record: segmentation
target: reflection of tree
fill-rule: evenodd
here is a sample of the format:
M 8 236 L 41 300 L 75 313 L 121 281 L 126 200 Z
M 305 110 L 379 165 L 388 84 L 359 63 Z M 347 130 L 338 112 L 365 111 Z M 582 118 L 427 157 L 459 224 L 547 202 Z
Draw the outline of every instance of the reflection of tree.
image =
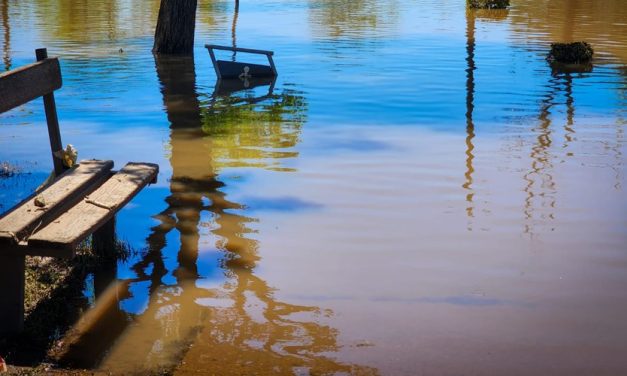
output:
M 148 35 L 154 33 L 154 21 L 158 12 L 159 2 L 155 0 L 132 2 L 88 0 L 37 0 L 36 14 L 40 17 L 47 19 L 55 19 L 54 23 L 43 22 L 47 36 L 56 41 L 61 40 L 81 44 L 88 44 L 94 41 L 118 41 L 124 38 Z
M 257 103 L 249 98 L 221 97 L 216 97 L 211 100 L 211 105 L 202 109 L 203 120 L 202 129 L 206 134 L 211 136 L 213 144 L 213 156 L 216 168 L 253 166 L 279 170 L 287 170 L 279 164 L 282 159 L 297 157 L 299 152 L 291 150 L 299 141 L 301 127 L 306 119 L 306 104 L 303 97 L 293 90 L 285 90 L 280 94 L 272 94 L 265 97 L 265 101 Z
M 118 37 L 116 32 L 119 27 L 117 23 L 118 19 L 118 6 L 117 1 L 98 1 L 88 0 L 68 1 L 40 0 L 39 5 L 46 9 L 45 17 L 53 17 L 57 21 L 54 25 L 54 29 L 49 30 L 54 38 L 57 39 L 86 42 L 90 42 L 96 40 L 112 40 Z M 93 22 L 97 18 L 100 22 Z M 49 15 L 48 11 L 54 13 Z
M 239 0 L 235 0 L 235 6 L 233 14 L 232 24 L 231 31 L 232 43 L 232 47 L 235 48 L 237 47 L 237 42 L 236 33 L 237 23 L 239 12 Z M 236 59 L 236 51 L 233 51 L 232 60 L 233 61 L 237 60 Z
M 467 27 L 466 34 L 467 38 L 466 51 L 467 53 L 466 86 L 466 163 L 465 182 L 462 187 L 467 191 L 466 197 L 467 205 L 467 213 L 469 220 L 474 217 L 474 205 L 473 201 L 474 195 L 474 191 L 472 187 L 473 179 L 472 175 L 474 171 L 473 164 L 474 156 L 473 152 L 474 148 L 473 140 L 475 136 L 473 119 L 475 82 L 474 81 L 474 71 L 476 70 L 474 57 L 475 53 L 475 18 L 474 11 L 467 9 L 466 14 Z M 469 221 L 468 230 L 473 230 Z
M 122 372 L 147 370 L 156 371 L 178 365 L 180 372 L 202 369 L 220 374 L 220 370 L 232 370 L 253 360 L 255 373 L 287 373 L 300 367 L 309 369 L 317 374 L 333 374 L 358 370 L 362 373 L 373 371 L 335 361 L 321 354 L 337 351 L 337 330 L 318 323 L 320 308 L 293 305 L 276 301 L 271 287 L 253 273 L 258 263 L 257 242 L 250 235 L 255 232 L 249 225 L 258 220 L 242 214 L 243 206 L 228 199 L 218 174 L 219 158 L 228 159 L 236 166 L 236 158 L 251 160 L 275 159 L 290 157 L 296 154 L 238 154 L 235 150 L 251 148 L 268 148 L 281 149 L 293 147 L 297 141 L 304 109 L 290 109 L 291 105 L 301 106 L 305 103 L 291 94 L 272 95 L 265 104 L 235 103 L 236 110 L 230 109 L 225 98 L 211 102 L 215 107 L 203 109 L 196 93 L 193 58 L 156 57 L 157 74 L 161 83 L 165 106 L 171 126 L 170 141 L 170 161 L 172 168 L 167 208 L 155 217 L 160 223 L 152 228 L 145 255 L 133 268 L 137 276 L 129 285 L 146 284 L 150 294 L 148 306 L 137 315 L 102 362 L 102 369 Z M 199 247 L 204 243 L 201 233 L 206 227 L 217 240 L 214 246 L 223 253 L 221 268 L 227 279 L 224 284 L 214 287 L 202 287 L 203 281 L 198 275 Z M 161 279 L 169 273 L 163 250 L 172 239 L 171 235 L 179 235 L 178 253 L 174 272 L 175 283 L 166 286 Z M 257 121 L 248 128 L 242 122 Z M 222 118 L 221 111 L 230 114 Z
M 197 24 L 203 24 L 209 27 L 210 31 L 222 31 L 226 27 L 228 21 L 227 16 L 228 15 L 229 3 L 225 1 L 199 1 L 197 5 L 197 16 L 196 14 Z
M 540 38 L 548 42 L 586 40 L 593 44 L 596 52 L 608 52 L 618 57 L 623 63 L 627 62 L 627 34 L 625 30 L 624 23 L 627 18 L 627 8 L 624 0 L 607 0 L 603 1 L 585 0 L 554 0 L 550 1 L 538 0 L 516 2 L 515 11 L 510 13 L 511 26 L 515 32 L 525 34 L 525 38 Z
M 552 78 L 549 85 L 550 90 L 542 101 L 539 117 L 539 125 L 532 130 L 537 134 L 535 145 L 532 146 L 530 155 L 531 161 L 531 165 L 530 169 L 522 178 L 527 182 L 524 190 L 526 194 L 524 212 L 527 223 L 525 226 L 525 232 L 533 235 L 534 209 L 538 200 L 541 208 L 548 208 L 548 214 L 542 215 L 541 219 L 546 220 L 554 220 L 553 210 L 556 204 L 555 195 L 555 184 L 551 170 L 553 169 L 552 158 L 553 158 L 549 150 L 552 144 L 551 115 L 551 108 L 557 104 L 557 96 L 561 86 L 557 78 Z M 567 100 L 569 107 L 567 112 L 575 114 L 572 103 Z M 565 126 L 568 129 L 572 123 L 572 117 Z
M 392 27 L 398 22 L 399 16 L 398 4 L 396 0 L 387 0 L 383 1 L 373 0 L 309 0 L 309 20 L 313 33 L 316 37 L 324 39 L 331 38 L 337 40 L 345 40 L 350 43 L 351 48 L 357 47 L 361 44 L 370 44 L 375 39 L 388 33 Z M 343 47 L 336 42 L 332 45 Z
M 571 74 L 566 74 L 564 78 L 565 90 L 567 112 L 567 121 L 564 127 L 565 133 L 565 141 L 563 145 L 564 150 L 568 148 L 570 143 L 574 140 L 574 136 L 575 132 L 573 127 L 574 123 L 574 118 L 575 112 L 573 92 L 572 85 L 573 87 L 573 79 Z
M 475 171 L 473 163 L 475 157 L 474 150 L 475 126 L 473 117 L 475 106 L 475 74 L 476 68 L 475 57 L 476 39 L 475 41 L 476 24 L 476 20 L 479 19 L 486 21 L 499 21 L 507 18 L 508 10 L 504 9 L 474 9 L 466 8 L 466 60 L 467 66 L 466 71 L 466 138 L 465 140 L 466 148 L 465 152 L 466 158 L 465 164 L 466 168 L 464 175 L 465 180 L 462 186 L 466 192 L 465 200 L 467 204 L 466 209 L 468 220 L 467 230 L 472 231 L 472 220 L 475 216 L 475 190 L 473 187 L 473 175 Z
M 232 269 L 237 282 L 223 298 L 232 300 L 232 306 L 215 310 L 208 319 L 203 332 L 199 334 L 197 344 L 190 350 L 182 364 L 177 370 L 177 374 L 193 374 L 198 369 L 210 369 L 217 374 L 256 374 L 265 375 L 278 374 L 283 375 L 294 374 L 299 368 L 308 370 L 308 374 L 317 375 L 334 375 L 340 373 L 366 375 L 377 374 L 376 370 L 365 367 L 340 363 L 319 354 L 334 352 L 338 350 L 336 329 L 316 323 L 322 313 L 317 307 L 298 306 L 275 301 L 272 297 L 272 289 L 263 281 L 250 272 L 254 267 L 254 263 L 238 262 L 237 266 Z M 259 315 L 250 312 L 252 305 L 259 311 Z
M 0 10 L 2 20 L 2 24 L 4 32 L 3 45 L 3 57 L 4 67 L 6 71 L 10 70 L 12 64 L 10 54 L 10 50 L 11 48 L 10 43 L 11 39 L 10 32 L 10 28 L 8 12 L 9 5 L 7 0 L 1 0 L 0 5 L 1 9 Z
M 160 3 L 158 0 L 140 1 L 128 1 L 114 0 L 110 1 L 92 0 L 36 0 L 35 14 L 42 18 L 55 20 L 55 23 L 42 22 L 41 26 L 46 28 L 45 34 L 55 41 L 68 41 L 78 44 L 90 44 L 96 41 L 107 41 L 118 42 L 126 38 L 153 36 Z M 197 22 L 218 29 L 225 23 L 228 6 L 226 2 L 218 1 L 209 1 L 198 4 L 198 13 Z M 25 14 L 33 10 L 26 8 L 30 5 L 26 3 L 20 12 Z M 17 8 L 23 6 L 16 1 Z M 105 51 L 111 54 L 111 48 Z

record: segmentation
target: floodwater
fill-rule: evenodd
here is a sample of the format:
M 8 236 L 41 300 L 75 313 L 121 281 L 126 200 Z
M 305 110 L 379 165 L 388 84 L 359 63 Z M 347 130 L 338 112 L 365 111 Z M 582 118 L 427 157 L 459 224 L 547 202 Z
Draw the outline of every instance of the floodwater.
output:
M 91 307 L 65 338 L 67 364 L 122 373 L 173 370 L 174 374 L 424 375 L 627 375 L 627 215 L 625 130 L 627 115 L 627 8 L 622 0 L 513 0 L 509 11 L 466 11 L 463 0 L 243 0 L 236 15 L 232 1 L 199 1 L 195 58 L 154 58 L 150 52 L 159 1 L 106 1 L 0 0 L 0 54 L 4 70 L 33 62 L 35 48 L 43 46 L 61 59 L 64 86 L 56 95 L 63 141 L 75 145 L 81 158 L 113 159 L 119 168 L 127 161 L 157 162 L 161 167 L 158 183 L 145 190 L 118 215 L 118 235 L 137 252 L 105 277 L 93 274 L 84 283 Z M 16 164 L 23 172 L 11 178 L 0 178 L 0 213 L 33 190 L 51 169 L 42 104 L 35 102 L 0 116 L 0 160 Z M 275 50 L 278 82 L 232 93 L 217 82 L 204 43 Z M 551 41 L 588 40 L 596 50 L 593 67 L 576 71 L 554 70 L 544 59 Z

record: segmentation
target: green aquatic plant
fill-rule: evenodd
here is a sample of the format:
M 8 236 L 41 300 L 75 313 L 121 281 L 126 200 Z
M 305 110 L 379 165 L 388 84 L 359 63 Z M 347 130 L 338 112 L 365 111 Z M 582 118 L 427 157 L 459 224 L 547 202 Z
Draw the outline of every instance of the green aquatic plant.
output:
M 594 52 L 591 45 L 583 41 L 578 42 L 568 43 L 551 43 L 551 49 L 547 58 L 551 62 L 557 62 L 571 64 L 579 64 L 591 62 Z
M 510 0 L 467 0 L 468 4 L 470 8 L 475 9 L 506 9 L 510 4 Z

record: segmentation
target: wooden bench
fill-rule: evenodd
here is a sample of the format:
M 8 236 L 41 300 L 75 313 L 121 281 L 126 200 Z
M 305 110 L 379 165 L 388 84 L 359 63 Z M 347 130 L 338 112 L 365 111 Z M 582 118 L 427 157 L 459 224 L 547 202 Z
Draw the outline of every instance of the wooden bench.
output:
M 61 258 L 73 258 L 77 245 L 93 234 L 94 243 L 104 247 L 113 247 L 115 243 L 114 215 L 125 205 L 145 186 L 156 181 L 159 166 L 149 163 L 129 163 L 117 172 L 112 171 L 113 161 L 91 160 L 82 161 L 71 169 L 64 166 L 58 152 L 62 149 L 53 92 L 61 87 L 61 77 L 59 61 L 55 58 L 48 58 L 45 48 L 37 51 L 37 62 L 5 73 L 0 74 L 0 114 L 43 95 L 56 176 L 55 180 L 43 190 L 33 194 L 0 217 L 0 334 L 20 332 L 23 328 L 24 310 L 25 256 L 45 256 Z

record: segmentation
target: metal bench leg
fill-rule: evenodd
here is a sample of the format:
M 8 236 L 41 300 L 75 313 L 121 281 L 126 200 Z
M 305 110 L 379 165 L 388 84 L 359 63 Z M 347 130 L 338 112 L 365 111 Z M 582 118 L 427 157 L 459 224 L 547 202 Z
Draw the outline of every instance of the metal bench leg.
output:
M 23 329 L 24 319 L 24 295 L 25 273 L 25 255 L 4 255 L 0 257 L 0 335 L 20 333 Z

